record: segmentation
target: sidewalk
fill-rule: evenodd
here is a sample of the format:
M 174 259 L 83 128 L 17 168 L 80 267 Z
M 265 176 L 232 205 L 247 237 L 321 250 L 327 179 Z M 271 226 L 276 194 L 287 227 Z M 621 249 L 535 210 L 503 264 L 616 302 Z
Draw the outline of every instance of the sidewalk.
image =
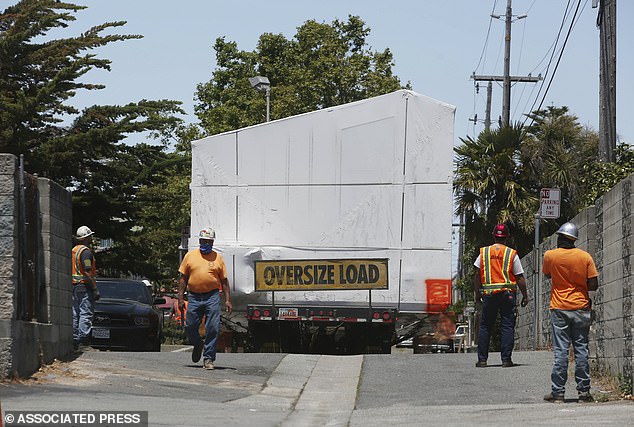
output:
M 355 426 L 487 425 L 491 426 L 522 425 L 632 425 L 634 401 L 577 404 L 574 386 L 569 378 L 566 404 L 552 404 L 541 400 L 550 387 L 551 352 L 514 352 L 514 360 L 519 366 L 502 369 L 498 353 L 491 353 L 488 368 L 475 368 L 475 354 L 406 354 L 351 356 L 219 353 L 214 372 L 191 362 L 191 353 L 186 350 L 167 353 L 137 353 L 91 352 L 61 366 L 54 372 L 44 372 L 35 380 L 9 384 L 0 383 L 0 398 L 3 410 L 55 410 L 148 411 L 151 426 L 205 426 L 219 424 L 226 426 Z M 602 393 L 593 383 L 593 395 Z

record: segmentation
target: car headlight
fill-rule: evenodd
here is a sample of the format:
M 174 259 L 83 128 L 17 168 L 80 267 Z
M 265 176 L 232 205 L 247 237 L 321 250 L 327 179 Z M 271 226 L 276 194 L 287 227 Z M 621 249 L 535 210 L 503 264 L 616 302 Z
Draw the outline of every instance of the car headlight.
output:
M 142 317 L 138 316 L 134 318 L 134 321 L 135 325 L 140 326 L 148 326 L 150 323 L 149 319 L 146 317 Z

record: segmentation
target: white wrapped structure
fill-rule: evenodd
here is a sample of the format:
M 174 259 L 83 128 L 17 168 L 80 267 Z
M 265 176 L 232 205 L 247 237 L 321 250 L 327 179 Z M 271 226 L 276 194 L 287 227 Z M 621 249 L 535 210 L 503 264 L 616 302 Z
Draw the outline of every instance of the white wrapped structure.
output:
M 197 246 L 197 230 L 210 226 L 216 230 L 214 249 L 221 252 L 227 264 L 235 309 L 244 310 L 246 304 L 271 302 L 271 292 L 254 292 L 254 260 L 330 260 L 364 258 L 388 258 L 388 290 L 343 290 L 274 292 L 274 303 L 368 304 L 393 306 L 402 310 L 425 311 L 430 303 L 429 283 L 451 283 L 452 171 L 454 107 L 411 91 L 401 90 L 382 96 L 287 118 L 204 138 L 192 143 L 191 230 L 190 249 Z

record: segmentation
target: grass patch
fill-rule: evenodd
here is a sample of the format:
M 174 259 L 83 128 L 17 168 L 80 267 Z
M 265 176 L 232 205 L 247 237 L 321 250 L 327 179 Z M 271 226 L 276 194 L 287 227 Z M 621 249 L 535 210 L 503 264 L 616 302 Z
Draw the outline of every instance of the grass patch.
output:
M 591 378 L 592 382 L 593 396 L 597 402 L 606 402 L 626 399 L 629 400 L 634 400 L 632 396 L 632 384 L 631 379 L 627 379 L 620 375 L 615 377 L 608 372 L 598 369 L 593 363 L 591 366 Z

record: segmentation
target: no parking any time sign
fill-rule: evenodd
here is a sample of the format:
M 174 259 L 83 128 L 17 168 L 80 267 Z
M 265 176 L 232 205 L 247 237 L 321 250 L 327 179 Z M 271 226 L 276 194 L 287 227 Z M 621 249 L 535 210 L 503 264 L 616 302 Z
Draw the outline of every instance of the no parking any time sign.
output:
M 560 214 L 560 188 L 542 188 L 540 192 L 540 217 L 546 219 L 555 219 L 559 218 Z

